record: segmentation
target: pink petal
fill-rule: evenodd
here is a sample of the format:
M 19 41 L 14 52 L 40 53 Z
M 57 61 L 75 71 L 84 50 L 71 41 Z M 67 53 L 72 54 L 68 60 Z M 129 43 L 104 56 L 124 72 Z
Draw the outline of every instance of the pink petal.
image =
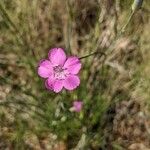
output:
M 49 90 L 53 90 L 53 85 L 55 80 L 53 79 L 55 78 L 49 77 L 45 82 L 45 87 Z
M 66 60 L 66 55 L 63 49 L 61 48 L 54 48 L 49 51 L 48 56 L 53 65 L 55 66 L 59 65 L 63 66 Z
M 48 78 L 45 82 L 45 85 L 48 90 L 52 90 L 57 93 L 61 91 L 63 87 L 63 80 L 55 80 L 55 79 L 51 77 L 52 78 Z
M 38 71 L 38 75 L 44 78 L 47 78 L 53 74 L 53 69 L 50 61 L 46 60 L 42 60 L 39 64 Z
M 59 92 L 62 90 L 63 86 L 63 80 L 56 80 L 53 85 L 53 88 L 54 92 L 58 93 Z
M 69 73 L 73 74 L 77 74 L 80 70 L 81 68 L 81 64 L 80 60 L 76 57 L 69 57 L 66 61 L 63 68 L 68 68 L 66 69 L 70 72 Z
M 67 77 L 66 78 L 64 81 L 64 87 L 69 90 L 72 90 L 78 87 L 76 86 L 79 86 L 80 82 L 80 80 L 78 76 L 74 75 L 70 75 Z

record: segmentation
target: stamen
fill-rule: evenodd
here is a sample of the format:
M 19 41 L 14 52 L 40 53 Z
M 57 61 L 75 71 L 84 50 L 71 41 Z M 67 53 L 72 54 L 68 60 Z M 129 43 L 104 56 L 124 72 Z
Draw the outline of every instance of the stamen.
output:
M 65 79 L 66 76 L 65 69 L 64 70 L 61 66 L 58 66 L 54 67 L 54 76 L 55 78 L 60 80 Z

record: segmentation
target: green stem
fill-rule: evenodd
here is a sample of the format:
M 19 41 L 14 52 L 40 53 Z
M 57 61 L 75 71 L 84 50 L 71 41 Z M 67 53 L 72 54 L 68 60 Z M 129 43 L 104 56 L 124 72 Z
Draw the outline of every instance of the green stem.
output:
M 97 54 L 101 54 L 101 56 L 104 55 L 105 57 L 106 54 L 105 53 L 96 51 L 97 52 L 94 52 L 92 53 L 79 58 L 80 60 L 86 58 Z
M 126 29 L 126 28 L 130 22 L 133 16 L 135 11 L 132 11 L 125 25 L 122 27 L 121 32 L 122 33 L 124 33 Z
M 70 40 L 71 42 L 72 27 L 72 19 L 73 21 L 72 17 L 73 19 L 72 14 L 72 9 L 71 11 L 72 7 L 70 4 L 69 0 L 67 0 L 66 3 L 68 17 L 67 21 L 66 32 L 65 34 L 66 38 L 66 43 L 65 41 L 66 45 L 66 48 L 69 52 L 71 55 L 71 45 Z

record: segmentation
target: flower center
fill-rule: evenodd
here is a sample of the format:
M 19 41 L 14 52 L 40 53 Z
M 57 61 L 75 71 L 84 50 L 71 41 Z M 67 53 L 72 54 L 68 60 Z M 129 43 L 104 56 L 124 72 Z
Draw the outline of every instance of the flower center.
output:
M 54 69 L 54 76 L 55 78 L 60 80 L 65 79 L 66 76 L 65 69 L 64 69 L 60 66 L 56 66 L 52 69 Z

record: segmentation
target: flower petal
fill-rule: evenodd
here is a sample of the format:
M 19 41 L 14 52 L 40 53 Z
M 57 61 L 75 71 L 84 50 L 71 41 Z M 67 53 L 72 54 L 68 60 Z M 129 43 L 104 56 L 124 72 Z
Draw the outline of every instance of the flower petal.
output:
M 53 83 L 53 88 L 54 92 L 58 93 L 59 92 L 62 90 L 63 86 L 63 80 L 55 80 L 54 85 Z
M 53 69 L 50 61 L 46 60 L 42 60 L 39 64 L 38 71 L 38 75 L 44 78 L 47 78 L 53 74 Z
M 74 75 L 70 75 L 67 77 L 66 78 L 64 81 L 64 87 L 68 90 L 72 90 L 78 87 L 76 86 L 79 86 L 80 82 L 80 80 L 78 76 Z
M 61 48 L 54 48 L 50 50 L 48 54 L 48 56 L 51 62 L 54 66 L 58 66 L 59 65 L 63 66 L 66 60 L 66 55 L 63 49 Z
M 49 78 L 45 81 L 45 85 L 48 90 L 52 90 L 57 93 L 61 91 L 63 87 L 63 80 L 55 80 L 55 79 L 51 77 Z
M 55 78 L 49 77 L 45 82 L 45 87 L 49 90 L 53 90 L 53 85 L 55 80 L 53 79 Z
M 77 74 L 80 70 L 81 68 L 81 64 L 80 60 L 76 57 L 69 57 L 66 61 L 63 68 L 68 68 L 66 69 L 70 72 L 69 73 L 73 74 Z

